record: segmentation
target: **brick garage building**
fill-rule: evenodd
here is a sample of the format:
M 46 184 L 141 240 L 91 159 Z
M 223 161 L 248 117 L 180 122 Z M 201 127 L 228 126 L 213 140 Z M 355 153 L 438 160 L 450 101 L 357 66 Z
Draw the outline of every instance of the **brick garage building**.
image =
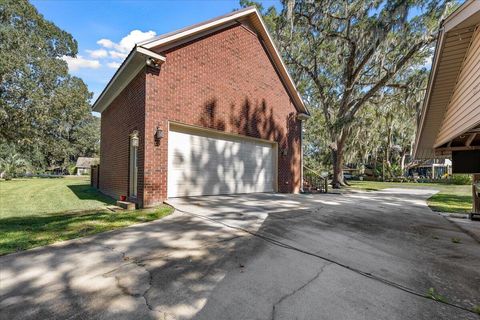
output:
M 257 192 L 299 192 L 302 184 L 302 120 L 308 119 L 308 113 L 271 39 L 256 8 L 247 8 L 221 17 L 140 43 L 133 49 L 95 103 L 93 110 L 101 113 L 101 160 L 99 170 L 99 187 L 101 191 L 116 198 L 125 195 L 140 206 L 152 206 L 170 197 Z

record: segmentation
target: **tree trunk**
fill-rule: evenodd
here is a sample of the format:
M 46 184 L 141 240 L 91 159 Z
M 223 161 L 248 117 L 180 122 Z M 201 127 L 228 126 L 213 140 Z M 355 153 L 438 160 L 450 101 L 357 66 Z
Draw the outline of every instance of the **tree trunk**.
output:
M 344 180 L 343 171 L 343 156 L 344 152 L 345 140 L 344 135 L 336 141 L 330 145 L 332 157 L 333 173 L 332 186 L 334 189 L 338 189 L 342 187 L 347 185 Z
M 392 169 L 391 168 L 391 162 L 390 160 L 391 156 L 391 152 L 390 152 L 392 145 L 392 133 L 393 127 L 392 129 L 392 124 L 390 124 L 387 130 L 387 144 L 385 154 L 385 163 L 388 175 L 389 178 L 393 177 Z M 385 179 L 385 173 L 383 178 Z
M 335 189 L 339 189 L 344 184 L 343 179 L 343 161 L 341 152 L 332 148 L 331 150 L 332 156 L 333 171 L 332 186 Z
M 480 182 L 480 174 L 473 174 L 472 177 L 472 195 L 473 201 L 472 212 L 478 214 L 480 213 L 480 199 L 477 192 L 476 188 L 476 184 Z
M 405 171 L 405 165 L 406 153 L 404 152 L 402 153 L 401 162 L 401 171 L 403 176 L 406 176 Z

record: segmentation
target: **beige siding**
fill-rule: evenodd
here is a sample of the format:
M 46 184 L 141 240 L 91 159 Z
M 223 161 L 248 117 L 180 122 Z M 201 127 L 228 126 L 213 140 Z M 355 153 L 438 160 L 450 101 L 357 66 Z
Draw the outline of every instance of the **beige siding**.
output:
M 480 124 L 480 28 L 477 27 L 473 36 L 469 49 L 463 62 L 462 69 L 460 73 L 452 96 L 449 102 L 445 116 L 443 120 L 442 125 L 435 142 L 435 147 L 438 147 L 445 143 L 462 134 L 474 127 Z
M 431 158 L 435 156 L 433 146 L 438 133 L 443 121 L 446 109 L 454 91 L 456 79 L 458 78 L 462 64 L 468 48 L 470 44 L 474 29 L 472 28 L 467 28 L 450 33 L 445 36 L 441 54 L 438 63 L 434 76 L 431 89 L 429 101 L 425 101 L 428 104 L 425 116 L 428 120 L 423 123 L 420 134 L 420 138 L 418 142 L 416 158 Z

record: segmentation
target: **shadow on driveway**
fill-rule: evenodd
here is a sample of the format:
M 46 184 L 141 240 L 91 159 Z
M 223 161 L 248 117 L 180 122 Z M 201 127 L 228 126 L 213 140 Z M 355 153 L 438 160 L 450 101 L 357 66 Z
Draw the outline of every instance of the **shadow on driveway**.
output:
M 176 199 L 171 201 L 179 210 L 174 214 L 161 220 L 56 245 L 1 257 L 0 307 L 6 318 L 19 319 L 49 318 L 54 317 L 121 319 L 143 318 L 195 319 L 356 319 L 360 318 L 405 319 L 478 319 L 475 315 L 436 302 L 412 295 L 311 255 L 283 246 L 279 242 L 387 279 L 426 294 L 432 287 L 450 302 L 470 308 L 480 304 L 480 250 L 476 242 L 442 217 L 430 211 L 424 201 L 430 194 L 407 189 L 370 193 L 362 192 L 344 195 L 294 195 L 262 194 Z M 452 243 L 454 237 L 460 239 L 460 243 Z

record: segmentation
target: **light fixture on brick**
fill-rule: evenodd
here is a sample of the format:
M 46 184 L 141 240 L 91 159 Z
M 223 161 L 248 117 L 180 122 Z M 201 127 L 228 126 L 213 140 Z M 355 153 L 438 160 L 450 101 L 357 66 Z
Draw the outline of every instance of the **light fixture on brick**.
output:
M 159 69 L 161 63 L 157 60 L 153 58 L 150 57 L 146 59 L 146 65 L 153 68 Z
M 163 137 L 164 137 L 164 133 L 163 130 L 162 130 L 157 126 L 155 134 L 155 140 L 157 144 L 158 144 Z

